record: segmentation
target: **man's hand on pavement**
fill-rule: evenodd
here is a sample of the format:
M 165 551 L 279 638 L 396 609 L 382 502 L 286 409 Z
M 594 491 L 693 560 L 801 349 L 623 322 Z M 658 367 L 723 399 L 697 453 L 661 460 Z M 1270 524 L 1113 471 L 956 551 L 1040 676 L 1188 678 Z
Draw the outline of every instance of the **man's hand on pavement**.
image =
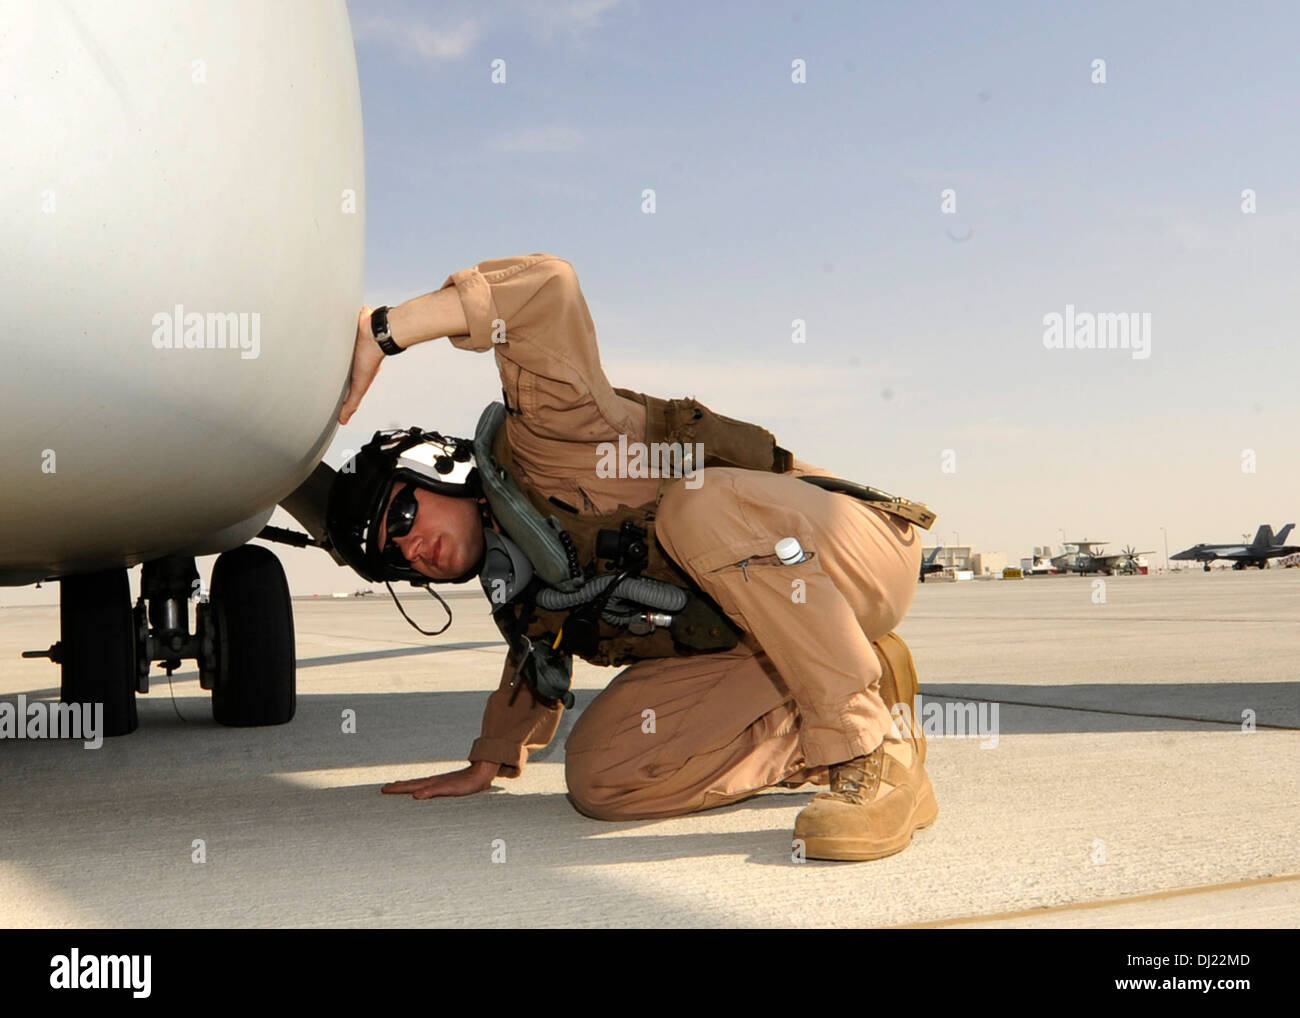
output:
M 494 762 L 480 761 L 460 770 L 440 775 L 394 782 L 383 785 L 380 790 L 385 794 L 408 794 L 417 799 L 428 799 L 443 796 L 463 796 L 486 790 L 497 775 L 500 765 Z

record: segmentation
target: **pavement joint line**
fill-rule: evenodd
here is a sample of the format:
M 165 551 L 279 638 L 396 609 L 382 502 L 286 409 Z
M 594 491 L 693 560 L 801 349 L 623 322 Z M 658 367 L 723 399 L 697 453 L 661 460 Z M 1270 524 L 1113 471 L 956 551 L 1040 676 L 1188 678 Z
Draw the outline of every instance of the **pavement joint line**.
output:
M 427 641 L 397 641 L 377 637 L 373 638 L 348 634 L 347 638 L 348 642 L 359 641 L 384 644 L 390 646 L 396 644 L 400 646 L 414 646 L 423 647 L 429 645 Z M 313 636 L 328 639 L 336 639 L 340 636 L 337 632 L 325 633 L 295 629 L 297 635 Z
M 939 928 L 957 924 L 1035 917 L 1058 913 L 1078 911 L 1124 905 L 1259 886 L 1300 881 L 1300 873 L 1293 873 L 1184 888 L 1177 888 L 1135 895 L 1120 896 L 1052 906 L 1046 906 L 1000 913 L 954 917 L 925 922 L 882 927 L 886 929 L 916 929 Z
M 954 622 L 969 620 L 1015 622 L 1025 621 L 1082 623 L 1103 622 L 1127 623 L 1132 622 L 1184 623 L 1193 624 L 1216 623 L 1238 624 L 1242 623 L 1294 625 L 1297 621 L 1293 618 L 1270 619 L 1266 618 L 1214 617 L 1198 618 L 1112 615 L 1108 617 L 1101 613 L 1096 619 L 1068 615 L 1056 616 L 969 615 L 965 614 L 938 615 L 910 612 L 907 618 Z
M 1227 726 L 1239 729 L 1241 722 L 1237 720 L 1227 720 L 1178 715 L 1115 710 L 1110 709 L 1059 704 L 1049 704 L 963 695 L 944 691 L 939 688 L 921 689 L 922 695 L 948 696 L 959 699 L 981 702 L 1098 714 L 1168 720 L 1175 720 Z M 1285 731 L 1300 731 L 1300 726 L 1295 726 L 1255 722 L 1255 728 Z

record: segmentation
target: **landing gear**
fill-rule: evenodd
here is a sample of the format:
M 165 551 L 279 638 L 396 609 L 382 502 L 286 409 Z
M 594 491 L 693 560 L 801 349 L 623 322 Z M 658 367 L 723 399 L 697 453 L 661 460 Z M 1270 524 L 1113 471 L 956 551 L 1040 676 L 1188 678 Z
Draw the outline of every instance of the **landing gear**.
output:
M 138 650 L 138 690 L 143 693 L 149 692 L 150 670 L 154 661 L 158 661 L 166 670 L 169 677 L 181 664 L 182 659 L 196 657 L 198 640 L 189 631 L 189 600 L 200 590 L 199 577 L 193 558 L 186 556 L 169 556 L 143 564 L 141 579 L 141 595 L 134 610 Z
M 190 632 L 189 602 L 199 591 L 199 576 L 192 557 L 176 555 L 144 563 L 141 578 L 141 595 L 133 610 L 126 568 L 62 578 L 60 602 L 61 640 L 46 650 L 22 652 L 26 658 L 45 657 L 62 666 L 61 700 L 65 703 L 103 704 L 103 734 L 113 736 L 130 733 L 138 727 L 135 694 L 148 692 L 151 666 L 157 661 L 170 674 L 186 659 L 198 660 L 201 687 L 212 691 L 213 715 L 219 724 L 242 727 L 282 724 L 292 720 L 296 707 L 296 661 L 292 608 L 285 574 L 275 554 L 262 546 L 246 545 L 220 554 L 213 571 L 210 598 L 197 606 L 195 632 Z
M 212 690 L 213 717 L 219 724 L 241 727 L 284 724 L 293 718 L 296 707 L 296 662 L 292 609 L 286 577 L 276 555 L 261 546 L 247 545 L 222 554 L 214 567 L 208 603 L 199 606 L 199 621 L 201 685 Z
M 1203 566 L 1203 570 L 1206 572 L 1210 572 L 1211 570 L 1210 564 L 1207 561 Z
M 103 704 L 103 732 L 107 737 L 128 734 L 138 727 L 136 703 L 136 650 L 127 569 L 115 569 L 91 574 L 66 577 L 60 580 L 60 608 L 61 640 L 49 653 L 61 666 L 61 703 Z

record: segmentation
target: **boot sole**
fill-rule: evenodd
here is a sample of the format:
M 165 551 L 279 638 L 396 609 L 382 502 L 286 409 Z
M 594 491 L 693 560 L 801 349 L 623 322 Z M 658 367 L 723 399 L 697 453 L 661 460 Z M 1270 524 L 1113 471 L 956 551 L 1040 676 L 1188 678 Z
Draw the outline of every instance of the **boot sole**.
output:
M 934 822 L 938 814 L 937 801 L 927 774 L 910 822 L 894 839 L 883 841 L 857 838 L 818 838 L 806 839 L 803 852 L 807 858 L 836 861 L 869 861 L 899 853 L 909 845 L 916 830 L 927 828 Z

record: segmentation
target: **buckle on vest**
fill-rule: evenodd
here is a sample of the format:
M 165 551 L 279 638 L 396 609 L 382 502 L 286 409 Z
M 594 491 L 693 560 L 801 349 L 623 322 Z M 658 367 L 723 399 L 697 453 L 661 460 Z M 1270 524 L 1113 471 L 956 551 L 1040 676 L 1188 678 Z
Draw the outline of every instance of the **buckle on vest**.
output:
M 878 508 L 909 521 L 922 529 L 929 530 L 937 518 L 937 514 L 924 504 L 899 497 L 895 497 L 889 502 L 872 503 Z

